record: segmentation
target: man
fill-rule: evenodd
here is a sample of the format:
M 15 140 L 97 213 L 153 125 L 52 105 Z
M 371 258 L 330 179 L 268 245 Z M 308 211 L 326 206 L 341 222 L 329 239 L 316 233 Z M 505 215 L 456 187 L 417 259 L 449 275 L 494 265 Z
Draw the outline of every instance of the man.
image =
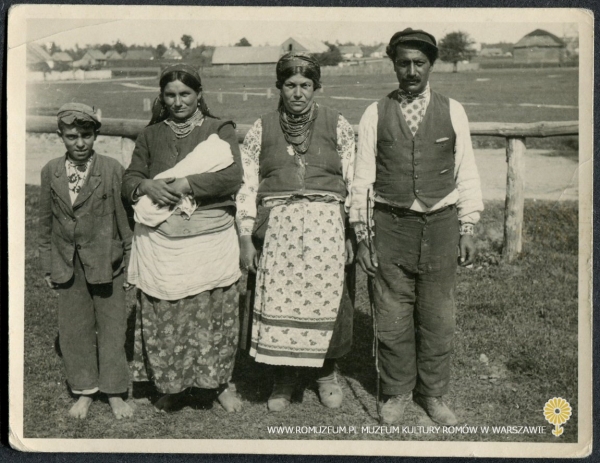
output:
M 374 295 L 382 392 L 385 401 L 380 410 L 380 420 L 387 425 L 401 421 L 406 407 L 413 398 L 438 424 L 455 425 L 458 419 L 441 398 L 448 390 L 455 319 L 454 289 L 457 259 L 463 267 L 472 264 L 475 251 L 473 230 L 483 206 L 466 113 L 460 103 L 429 90 L 429 76 L 438 54 L 435 37 L 425 32 L 408 28 L 393 35 L 386 52 L 393 62 L 400 87 L 366 109 L 359 126 L 359 142 L 352 193 L 350 220 L 354 225 L 359 243 L 357 253 L 358 263 L 374 282 Z M 373 208 L 373 236 L 369 236 L 367 200 Z M 369 243 L 372 238 L 374 246 L 371 253 Z

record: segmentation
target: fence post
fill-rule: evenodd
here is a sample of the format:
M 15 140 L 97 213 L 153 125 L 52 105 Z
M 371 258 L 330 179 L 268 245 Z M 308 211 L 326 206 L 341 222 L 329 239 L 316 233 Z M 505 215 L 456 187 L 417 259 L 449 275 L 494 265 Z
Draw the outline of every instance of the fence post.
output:
M 143 101 L 143 111 L 146 112 L 150 112 L 152 108 L 151 107 L 151 102 L 150 98 L 144 98 Z
M 224 93 L 220 92 L 217 95 L 217 100 L 221 105 L 223 102 L 223 94 Z
M 505 262 L 511 262 L 519 255 L 522 249 L 522 233 L 524 202 L 524 156 L 526 148 L 524 137 L 509 137 L 507 140 L 507 147 L 506 151 L 508 167 L 507 174 L 506 195 L 504 216 L 504 229 L 503 258 Z
M 271 99 L 272 95 L 272 92 L 270 86 L 268 89 L 267 87 L 267 92 L 266 97 L 267 99 Z
M 248 100 L 248 96 L 245 90 L 244 89 L 243 96 L 243 101 L 247 101 Z
M 130 164 L 135 144 L 131 139 L 125 137 L 121 137 L 121 162 L 123 167 L 127 168 Z

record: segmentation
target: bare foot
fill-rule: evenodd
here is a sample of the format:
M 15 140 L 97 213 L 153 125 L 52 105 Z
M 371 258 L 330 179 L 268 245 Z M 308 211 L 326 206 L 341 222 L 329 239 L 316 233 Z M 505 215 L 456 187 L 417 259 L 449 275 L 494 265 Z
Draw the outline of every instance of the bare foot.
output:
M 69 415 L 75 418 L 80 419 L 85 419 L 87 415 L 90 406 L 93 400 L 92 396 L 81 395 L 76 403 L 73 405 L 69 411 Z
M 242 401 L 237 395 L 235 391 L 228 387 L 221 392 L 218 396 L 218 400 L 225 410 L 230 413 L 234 412 L 238 412 L 242 410 Z
M 133 409 L 130 405 L 123 401 L 122 397 L 116 396 L 110 396 L 108 399 L 113 413 L 118 421 L 123 418 L 128 418 L 133 416 Z

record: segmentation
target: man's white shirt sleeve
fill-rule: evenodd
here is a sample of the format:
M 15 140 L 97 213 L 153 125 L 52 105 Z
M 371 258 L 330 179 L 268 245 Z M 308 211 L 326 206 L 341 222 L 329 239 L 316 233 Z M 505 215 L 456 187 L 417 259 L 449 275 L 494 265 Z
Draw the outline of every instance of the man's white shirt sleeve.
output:
M 463 106 L 455 100 L 450 99 L 450 117 L 456 135 L 455 156 L 455 175 L 456 189 L 432 207 L 430 212 L 455 203 L 458 210 L 458 216 L 461 223 L 478 223 L 483 206 L 479 176 L 472 147 L 468 119 Z M 378 105 L 376 101 L 368 107 L 364 113 L 359 124 L 358 149 L 355 166 L 355 173 L 352 191 L 352 200 L 350 212 L 350 222 L 354 224 L 357 231 L 363 231 L 367 220 L 367 191 L 373 191 L 376 173 Z M 428 209 L 419 201 L 415 201 L 411 209 L 423 211 Z

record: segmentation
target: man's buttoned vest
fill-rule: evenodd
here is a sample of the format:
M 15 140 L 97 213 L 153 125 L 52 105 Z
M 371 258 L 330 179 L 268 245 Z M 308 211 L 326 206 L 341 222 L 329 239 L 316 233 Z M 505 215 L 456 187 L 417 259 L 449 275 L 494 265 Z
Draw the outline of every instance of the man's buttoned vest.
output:
M 398 102 L 396 90 L 378 102 L 377 152 L 375 192 L 378 196 L 402 207 L 410 208 L 416 197 L 428 207 L 432 207 L 456 188 L 454 176 L 455 158 L 454 150 L 456 137 L 451 121 L 449 99 L 433 91 L 425 114 L 414 137 L 405 120 Z

